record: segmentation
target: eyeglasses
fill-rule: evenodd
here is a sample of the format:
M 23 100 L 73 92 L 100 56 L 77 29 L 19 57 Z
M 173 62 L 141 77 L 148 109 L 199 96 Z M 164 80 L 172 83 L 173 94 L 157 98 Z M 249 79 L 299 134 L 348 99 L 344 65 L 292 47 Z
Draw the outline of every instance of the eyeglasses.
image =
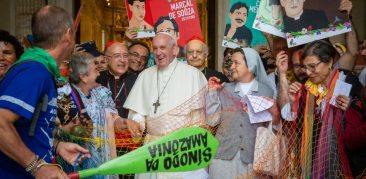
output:
M 191 55 L 189 56 L 196 54 L 198 56 L 202 55 L 203 53 L 203 51 L 201 50 L 195 51 L 191 50 L 193 51 L 189 50 L 191 51 L 187 51 L 187 55 Z
M 306 67 L 302 64 L 293 64 L 293 66 L 292 64 L 293 68 L 299 69 L 300 68 L 304 68 Z
M 106 61 L 104 60 L 99 61 L 95 60 L 94 62 L 96 66 L 97 65 L 102 64 L 100 65 L 106 64 Z
M 105 55 L 105 59 L 107 60 L 114 59 L 124 59 L 128 60 L 129 54 L 127 53 L 120 54 L 122 53 L 120 53 L 116 53 L 111 56 Z
M 133 53 L 129 53 L 129 56 L 135 58 L 135 59 L 139 59 L 143 61 L 147 61 L 148 59 L 148 57 L 146 56 L 139 55 L 139 54 L 135 52 Z
M 315 64 L 303 65 L 305 67 L 302 67 L 309 71 L 312 72 L 314 72 L 319 64 L 323 63 L 321 61 Z

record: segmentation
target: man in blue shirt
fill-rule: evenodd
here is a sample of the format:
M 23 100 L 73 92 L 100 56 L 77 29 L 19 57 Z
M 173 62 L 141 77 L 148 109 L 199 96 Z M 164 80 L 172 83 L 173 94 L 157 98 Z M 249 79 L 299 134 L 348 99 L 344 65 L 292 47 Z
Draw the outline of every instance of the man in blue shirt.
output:
M 32 17 L 32 31 L 34 38 L 34 47 L 27 50 L 16 63 L 8 72 L 0 83 L 0 162 L 0 178 L 67 178 L 67 176 L 58 166 L 51 164 L 55 152 L 73 165 L 76 160 L 80 152 L 85 154 L 80 158 L 90 157 L 87 150 L 76 144 L 56 141 L 53 140 L 53 130 L 55 126 L 57 94 L 56 83 L 63 81 L 58 69 L 58 64 L 68 59 L 73 51 L 75 40 L 75 33 L 73 29 L 73 21 L 71 17 L 64 9 L 53 6 L 45 6 L 36 11 Z M 37 107 L 40 103 L 42 107 Z

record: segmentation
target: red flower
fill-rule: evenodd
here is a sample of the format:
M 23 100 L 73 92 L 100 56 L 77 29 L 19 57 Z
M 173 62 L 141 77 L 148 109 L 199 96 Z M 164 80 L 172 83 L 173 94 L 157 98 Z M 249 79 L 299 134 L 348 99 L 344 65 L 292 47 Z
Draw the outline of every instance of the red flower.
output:
M 314 28 L 312 26 L 308 26 L 307 30 L 310 31 Z

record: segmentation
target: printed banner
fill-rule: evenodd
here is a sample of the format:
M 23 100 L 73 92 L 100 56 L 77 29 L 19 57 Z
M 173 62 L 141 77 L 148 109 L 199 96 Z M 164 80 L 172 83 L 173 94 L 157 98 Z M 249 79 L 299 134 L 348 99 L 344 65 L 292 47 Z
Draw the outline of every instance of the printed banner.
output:
M 351 25 L 347 16 L 345 12 L 340 12 L 338 9 L 340 5 L 341 0 L 296 0 L 280 0 L 283 10 L 284 14 L 283 18 L 284 22 L 284 29 L 286 36 L 288 47 L 291 47 L 311 42 L 317 40 L 337 35 L 351 31 Z
M 76 177 L 84 178 L 96 175 L 130 174 L 138 173 L 161 172 L 172 172 L 193 171 L 208 166 L 216 154 L 218 144 L 218 140 L 208 131 L 202 128 L 196 127 L 184 128 L 141 147 L 133 151 L 122 156 L 107 162 L 96 168 L 84 170 L 69 175 L 70 178 L 78 178 Z
M 125 0 L 125 4 L 126 6 L 129 23 L 129 28 L 137 32 L 137 37 L 135 38 L 142 38 L 151 37 L 155 36 L 152 17 L 151 15 L 151 11 L 149 5 L 143 0 Z
M 280 0 L 261 0 L 260 4 L 258 8 L 256 17 L 253 24 L 253 28 L 261 31 L 281 37 L 285 38 L 286 37 L 284 31 L 283 32 L 284 27 L 283 22 L 283 14 L 282 9 L 280 4 Z
M 183 50 L 183 48 L 189 39 L 193 36 L 197 36 L 202 38 L 202 35 L 199 18 L 199 13 L 198 13 L 195 0 L 147 0 L 152 10 L 152 14 L 154 25 L 155 31 L 156 33 L 164 31 L 170 33 L 176 38 L 180 47 L 180 50 Z
M 228 13 L 227 20 L 224 33 L 224 38 L 222 44 L 222 46 L 231 48 L 244 47 L 250 46 L 255 47 L 266 43 L 266 40 L 262 33 L 252 27 L 254 22 L 255 17 L 261 0 L 232 0 L 230 4 L 230 8 Z

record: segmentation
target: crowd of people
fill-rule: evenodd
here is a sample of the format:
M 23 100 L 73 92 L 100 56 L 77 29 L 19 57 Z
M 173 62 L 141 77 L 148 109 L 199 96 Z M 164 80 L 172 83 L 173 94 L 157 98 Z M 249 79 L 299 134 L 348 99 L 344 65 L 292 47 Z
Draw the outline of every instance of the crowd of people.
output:
M 156 36 L 152 38 L 152 47 L 134 37 L 134 32 L 128 31 L 124 42 L 112 41 L 107 43 L 102 53 L 95 45 L 90 49 L 84 49 L 75 44 L 75 34 L 72 17 L 62 8 L 48 5 L 37 10 L 32 17 L 33 46 L 25 50 L 17 39 L 6 31 L 0 30 L 0 145 L 0 178 L 68 178 L 67 173 L 95 167 L 184 127 L 200 126 L 210 130 L 219 141 L 219 147 L 212 163 L 206 168 L 185 172 L 149 173 L 125 175 L 96 176 L 92 178 L 211 178 L 345 178 L 366 176 L 366 68 L 358 75 L 353 70 L 357 56 L 366 57 L 366 40 L 358 44 L 356 30 L 346 33 L 346 45 L 331 43 L 329 39 L 318 40 L 298 47 L 288 48 L 285 39 L 264 34 L 269 44 L 268 53 L 248 47 L 224 50 L 222 63 L 222 73 L 207 67 L 209 49 L 204 39 L 194 36 L 188 40 L 184 49 L 177 44 L 178 32 L 168 32 L 158 25 L 155 28 Z M 282 158 L 281 173 L 274 176 L 268 173 L 260 173 L 255 165 L 258 128 L 266 127 L 286 140 L 286 153 Z M 246 100 L 248 95 L 261 97 L 274 105 L 264 109 L 271 118 L 263 122 L 255 122 L 250 102 Z M 339 80 L 351 85 L 350 94 L 341 94 L 334 96 Z M 348 2 L 339 8 L 350 13 L 353 6 Z M 147 67 L 151 52 L 155 62 L 155 66 Z M 195 102 L 189 108 L 181 106 L 188 101 Z M 175 24 L 169 19 L 161 19 L 161 23 Z M 269 58 L 274 59 L 274 69 L 270 69 Z M 184 61 L 176 59 L 184 56 Z

